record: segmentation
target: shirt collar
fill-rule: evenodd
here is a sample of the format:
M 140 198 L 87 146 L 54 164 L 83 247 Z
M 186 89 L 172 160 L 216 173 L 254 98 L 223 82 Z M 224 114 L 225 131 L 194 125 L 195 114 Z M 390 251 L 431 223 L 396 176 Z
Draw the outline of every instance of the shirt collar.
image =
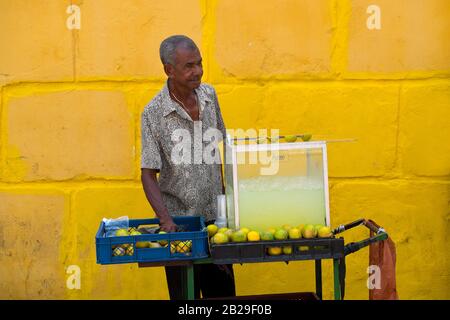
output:
M 188 120 L 192 121 L 191 117 L 187 113 L 178 103 L 171 98 L 168 87 L 168 83 L 167 80 L 162 90 L 163 106 L 164 110 L 163 111 L 163 116 L 166 116 L 172 112 L 176 112 L 182 117 Z M 203 116 L 203 111 L 207 103 L 211 103 L 212 101 L 210 98 L 202 88 L 201 84 L 199 87 L 195 89 L 196 94 L 199 102 L 200 107 L 200 111 L 199 120 L 202 120 Z

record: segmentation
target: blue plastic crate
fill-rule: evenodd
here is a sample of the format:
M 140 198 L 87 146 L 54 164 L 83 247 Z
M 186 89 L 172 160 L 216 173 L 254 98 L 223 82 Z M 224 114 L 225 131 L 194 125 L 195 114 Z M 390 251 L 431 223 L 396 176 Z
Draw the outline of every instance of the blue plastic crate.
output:
M 205 227 L 204 218 L 199 216 L 193 217 L 179 216 L 181 217 L 173 217 L 175 224 L 182 226 L 188 231 L 162 234 L 146 234 L 131 236 L 121 236 L 105 237 L 105 223 L 102 221 L 96 235 L 96 251 L 98 264 L 113 264 L 143 262 L 159 262 L 183 260 L 194 260 L 208 257 L 208 234 Z M 137 228 L 141 225 L 146 225 L 159 224 L 159 219 L 129 219 L 129 227 Z M 161 241 L 167 241 L 167 247 L 151 248 L 136 248 L 136 242 L 158 242 Z M 132 246 L 133 249 L 131 255 L 116 256 L 112 253 L 117 246 Z M 177 252 L 174 248 L 178 242 L 192 240 L 192 245 L 189 252 Z

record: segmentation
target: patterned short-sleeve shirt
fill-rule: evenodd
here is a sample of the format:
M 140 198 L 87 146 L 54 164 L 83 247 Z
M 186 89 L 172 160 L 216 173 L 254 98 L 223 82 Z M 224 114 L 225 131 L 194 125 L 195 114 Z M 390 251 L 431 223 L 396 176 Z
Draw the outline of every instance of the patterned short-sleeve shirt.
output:
M 166 84 L 163 88 L 144 109 L 141 118 L 142 148 L 141 159 L 141 168 L 158 169 L 160 173 L 158 181 L 161 191 L 163 201 L 171 216 L 203 216 L 207 222 L 216 219 L 217 205 L 217 196 L 222 193 L 222 185 L 221 164 L 216 162 L 212 164 L 208 161 L 204 161 L 202 156 L 204 151 L 208 146 L 208 141 L 196 140 L 195 136 L 203 135 L 210 128 L 217 129 L 216 132 L 222 133 L 216 138 L 220 139 L 225 137 L 226 132 L 216 93 L 213 87 L 203 83 L 195 90 L 199 107 L 199 121 L 194 122 L 184 109 L 175 101 L 171 98 Z M 175 131 L 180 132 L 179 128 L 189 133 L 192 143 L 191 152 L 183 153 L 191 156 L 190 161 L 180 162 L 172 154 L 180 140 L 174 138 Z M 197 141 L 197 147 L 194 147 L 195 141 Z M 202 144 L 199 148 L 198 141 Z

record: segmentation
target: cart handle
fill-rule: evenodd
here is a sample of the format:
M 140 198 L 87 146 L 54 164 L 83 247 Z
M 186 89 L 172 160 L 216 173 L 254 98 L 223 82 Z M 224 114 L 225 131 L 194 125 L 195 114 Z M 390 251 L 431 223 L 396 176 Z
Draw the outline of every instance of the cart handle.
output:
M 341 233 L 346 230 L 348 230 L 357 226 L 362 225 L 366 226 L 369 229 L 376 234 L 382 233 L 386 233 L 384 229 L 374 222 L 374 221 L 362 218 L 352 222 L 344 225 L 340 225 L 331 232 L 335 235 L 339 233 Z
M 357 242 L 353 242 L 348 244 L 344 246 L 344 255 L 348 255 L 349 254 L 357 251 L 375 242 L 386 240 L 388 237 L 387 233 L 383 232 L 373 237 Z
M 376 235 L 373 236 L 358 242 L 353 242 L 348 244 L 344 246 L 344 256 L 357 251 L 364 247 L 368 246 L 372 243 L 385 240 L 389 237 L 385 230 L 373 221 L 361 218 L 355 221 L 345 225 L 341 225 L 336 228 L 331 232 L 335 235 L 344 231 L 360 225 L 364 225 L 372 232 Z

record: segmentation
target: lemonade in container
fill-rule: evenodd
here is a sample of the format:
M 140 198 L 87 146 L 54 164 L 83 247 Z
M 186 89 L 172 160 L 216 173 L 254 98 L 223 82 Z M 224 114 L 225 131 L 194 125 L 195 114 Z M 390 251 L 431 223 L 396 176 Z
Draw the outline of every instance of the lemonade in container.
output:
M 275 143 L 243 143 L 237 144 L 234 138 L 227 136 L 224 149 L 226 205 L 228 227 L 234 229 L 245 226 L 253 230 L 262 231 L 272 227 L 277 227 L 284 224 L 296 226 L 300 224 L 314 224 L 330 225 L 326 141 L 316 141 L 285 143 L 282 139 Z

